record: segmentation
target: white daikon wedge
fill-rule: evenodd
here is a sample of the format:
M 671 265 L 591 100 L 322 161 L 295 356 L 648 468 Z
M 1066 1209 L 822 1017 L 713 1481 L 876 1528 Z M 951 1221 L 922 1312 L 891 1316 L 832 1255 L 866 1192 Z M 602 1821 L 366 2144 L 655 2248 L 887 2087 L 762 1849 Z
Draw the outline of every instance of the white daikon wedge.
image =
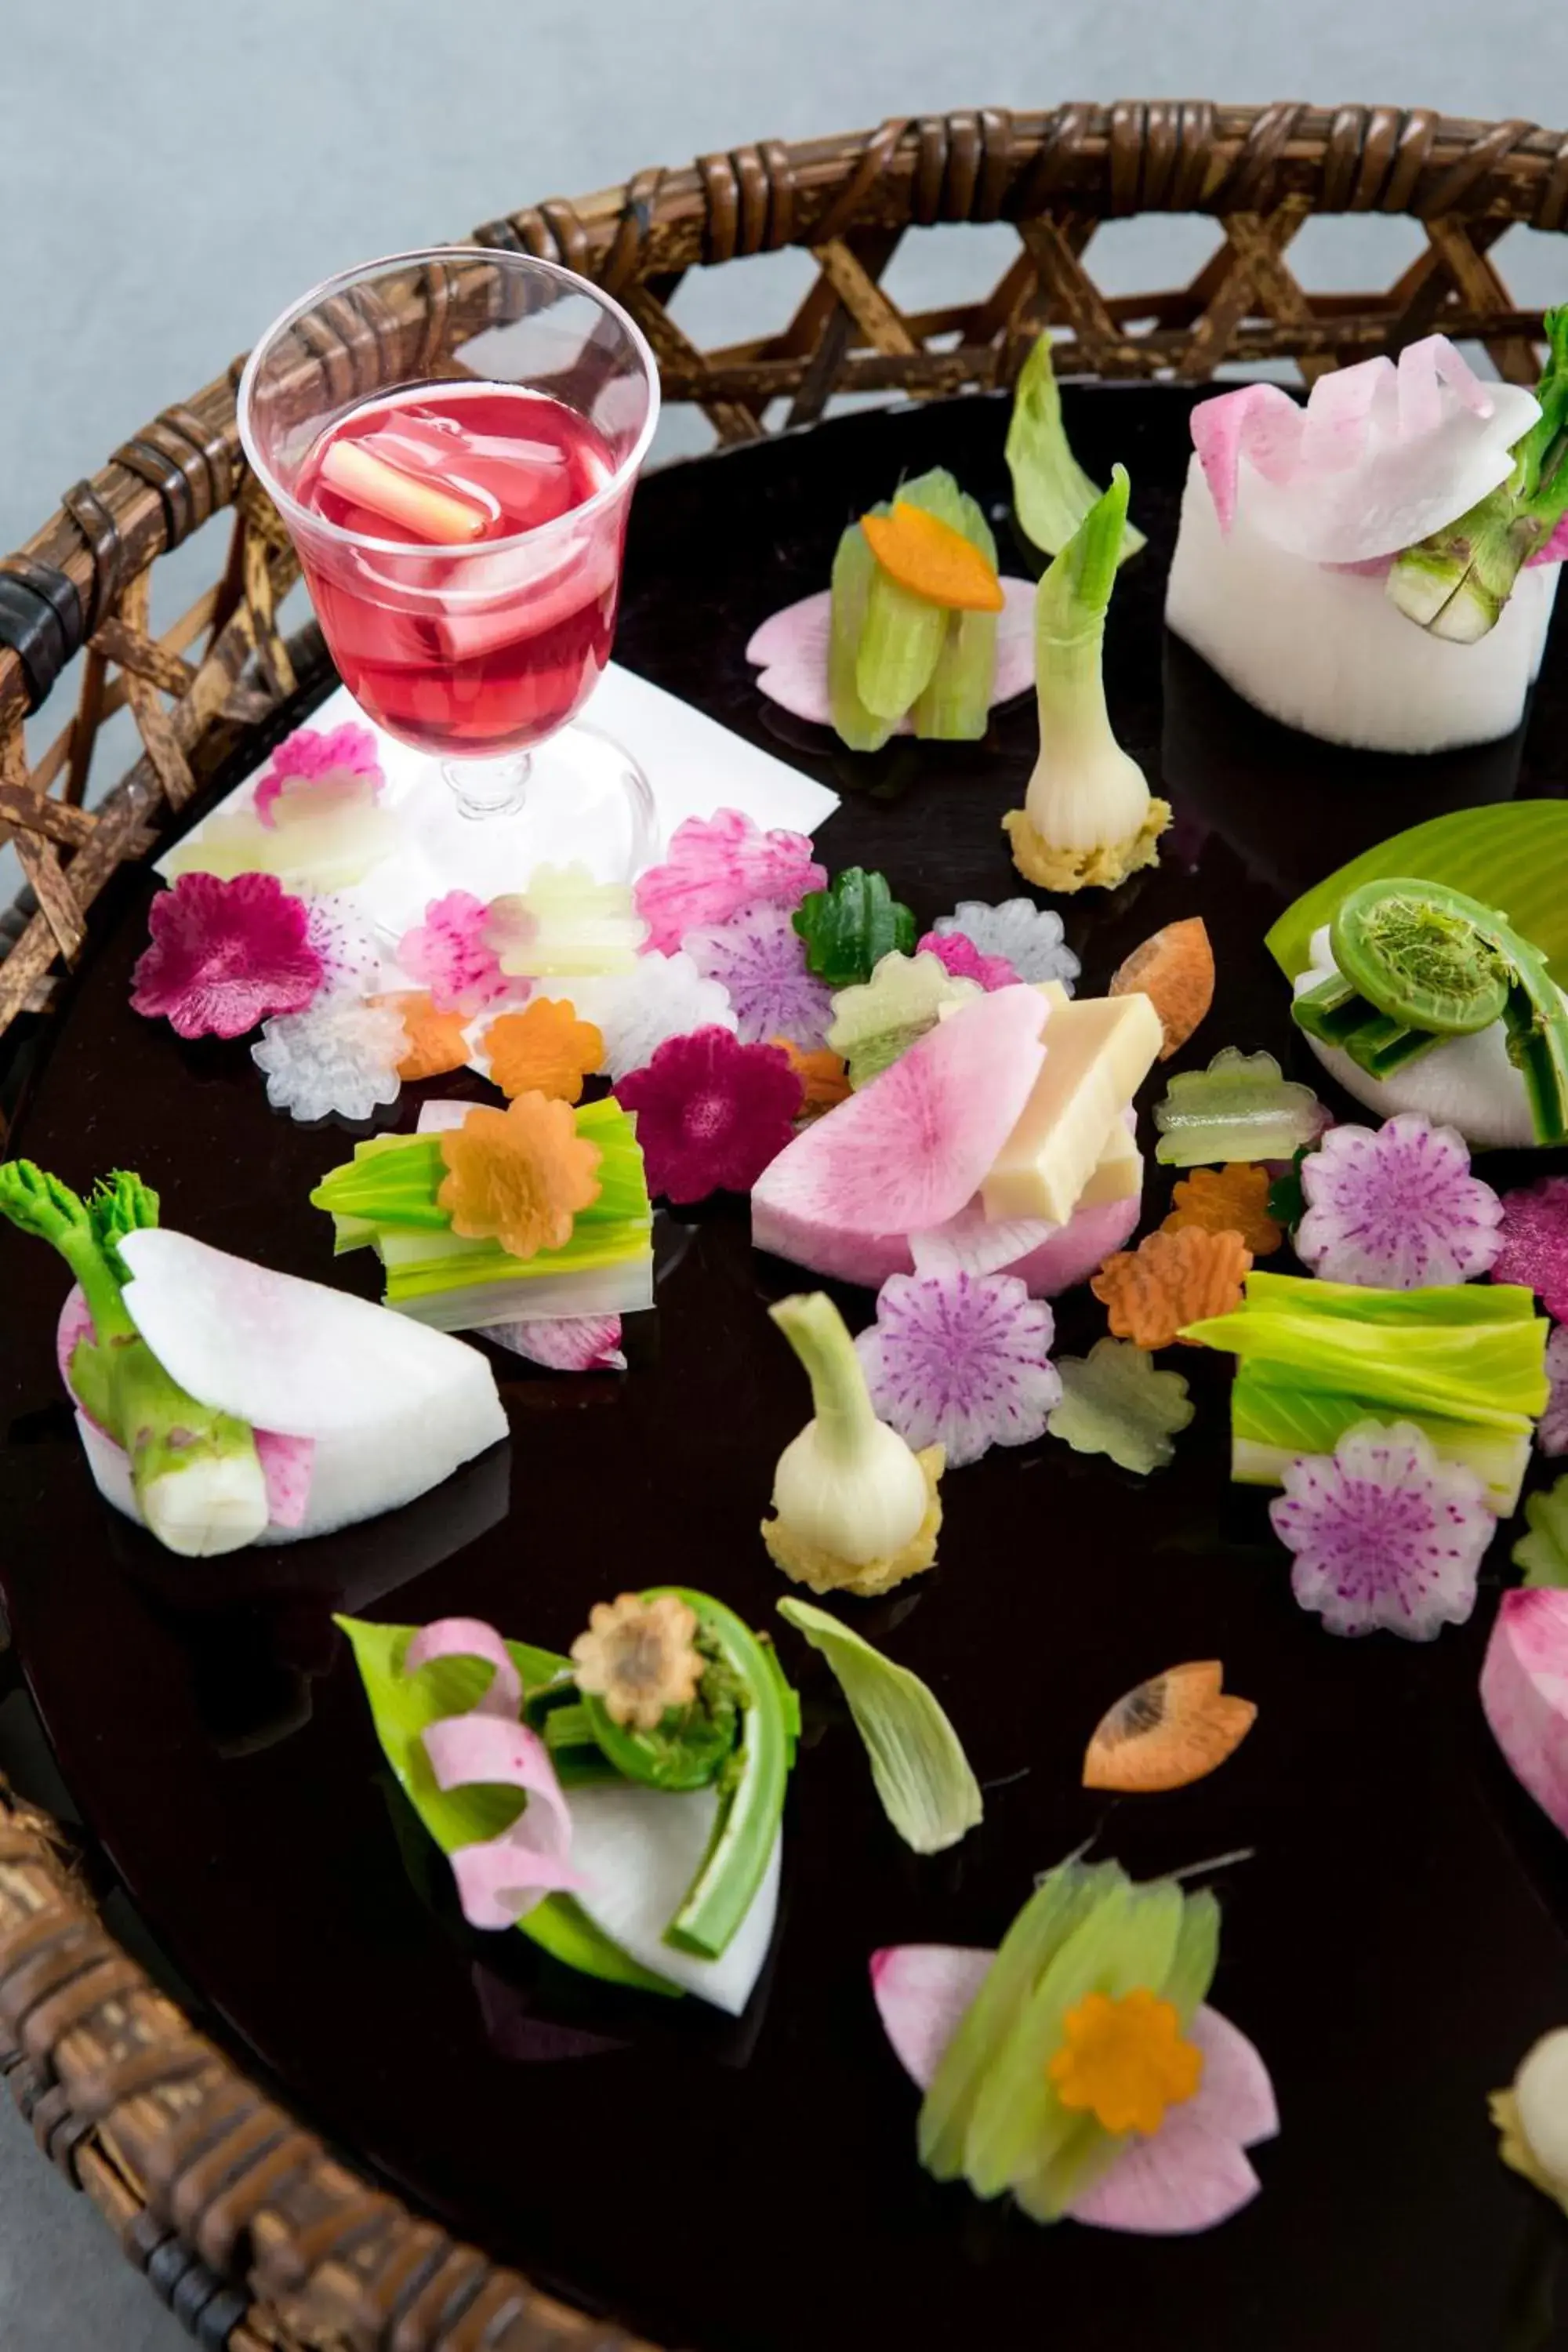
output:
M 712 1834 L 719 1801 L 711 1787 L 677 1793 L 623 1781 L 573 1789 L 568 1797 L 573 1826 L 572 1863 L 584 1878 L 574 1898 L 592 1921 L 632 1959 L 733 2017 L 744 2011 L 769 1954 L 776 1917 L 783 1836 L 777 1838 L 758 1893 L 729 1946 L 718 1960 L 706 1960 L 666 1944 L 664 1937 L 702 1865 Z

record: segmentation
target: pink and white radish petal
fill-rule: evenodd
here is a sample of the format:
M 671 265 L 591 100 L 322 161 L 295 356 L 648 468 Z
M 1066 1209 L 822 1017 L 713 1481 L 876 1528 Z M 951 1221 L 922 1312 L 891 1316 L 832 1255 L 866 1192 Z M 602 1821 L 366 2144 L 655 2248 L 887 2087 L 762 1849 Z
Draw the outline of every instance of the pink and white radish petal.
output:
M 307 938 L 322 962 L 322 988 L 361 994 L 374 993 L 379 982 L 383 961 L 374 929 L 352 898 L 342 894 L 330 894 L 309 899 Z
M 1482 1707 L 1494 1738 L 1517 1779 L 1560 1831 L 1568 1836 L 1568 1590 L 1543 1588 L 1510 1591 L 1503 1595 L 1483 1667 L 1480 1686 Z
M 825 726 L 832 724 L 827 678 L 831 615 L 831 590 L 824 590 L 779 611 L 760 625 L 746 646 L 746 659 L 762 669 L 757 688 L 775 704 L 805 721 Z M 1034 617 L 1036 585 L 1031 580 L 1003 578 L 1004 608 L 997 618 L 996 656 L 990 707 L 996 708 L 1030 690 L 1034 683 Z M 907 713 L 894 731 L 908 735 L 913 729 Z
M 149 1017 L 165 1017 L 182 1038 L 239 1037 L 270 1015 L 298 1014 L 316 997 L 323 980 L 322 960 L 310 941 L 307 906 L 270 874 L 247 871 L 229 879 L 195 872 L 182 874 L 173 887 L 157 895 L 149 910 L 150 944 L 132 971 L 132 1008 Z
M 1315 1273 L 1331 1281 L 1399 1289 L 1460 1284 L 1489 1269 L 1500 1250 L 1503 1203 L 1489 1185 L 1471 1175 L 1468 1146 L 1455 1128 L 1434 1126 L 1417 1112 L 1391 1118 L 1378 1131 L 1352 1124 L 1335 1126 L 1301 1164 L 1300 1181 L 1308 1207 L 1295 1235 L 1296 1253 Z
M 1537 1427 L 1536 1441 L 1542 1454 L 1555 1458 L 1568 1453 L 1568 1326 L 1554 1327 L 1545 1345 L 1544 1368 L 1549 1382 L 1549 1400 Z
M 1069 2209 L 1071 2218 L 1088 2225 L 1142 2234 L 1187 2235 L 1222 2223 L 1257 2194 L 1260 2185 L 1243 2150 L 1278 2135 L 1279 2119 L 1272 2083 L 1258 2050 L 1232 2023 L 1208 2006 L 1199 2006 L 1189 2031 L 1205 2061 L 1199 2088 L 1191 2099 L 1169 2109 L 1157 2134 L 1135 2137 L 1110 2172 Z M 873 1996 L 891 2046 L 919 2088 L 928 2090 L 948 2043 L 978 1992 L 994 1955 L 967 1947 L 914 1946 L 880 1949 L 870 1959 Z
M 954 929 L 944 932 L 933 929 L 917 940 L 916 953 L 934 953 L 952 977 L 974 980 L 986 992 L 1018 983 L 1021 976 L 1005 956 L 984 954 L 965 934 Z
M 723 987 L 732 1006 L 742 1043 L 755 1044 L 784 1037 L 805 1051 L 821 1049 L 833 1017 L 833 994 L 807 970 L 805 942 L 794 927 L 792 909 L 775 901 L 761 901 L 741 909 L 725 924 L 690 929 L 681 944 L 702 977 Z
M 604 1043 L 604 1066 L 615 1084 L 651 1063 L 658 1049 L 671 1039 L 717 1026 L 735 1032 L 738 1019 L 724 986 L 701 975 L 689 954 L 679 950 L 670 955 L 656 950 L 640 953 L 633 971 L 583 980 L 559 979 L 542 981 L 537 992 L 552 997 L 569 997 L 579 1016 L 598 1027 Z
M 1269 1505 L 1274 1530 L 1295 1556 L 1291 1589 L 1300 1606 L 1321 1616 L 1326 1631 L 1352 1637 L 1383 1629 L 1417 1642 L 1434 1640 L 1444 1626 L 1466 1623 L 1475 1609 L 1479 1567 L 1497 1526 L 1479 1479 L 1464 1465 L 1439 1461 L 1426 1434 L 1411 1423 L 1366 1421 L 1345 1432 L 1332 1455 L 1300 1456 L 1282 1471 L 1283 1495 Z
M 983 957 L 1004 958 L 1013 968 L 1016 980 L 1032 984 L 1058 980 L 1069 992 L 1081 969 L 1079 959 L 1066 944 L 1064 920 L 1055 909 L 1040 907 L 1026 898 L 1017 897 L 994 904 L 975 900 L 960 900 L 952 915 L 938 918 L 931 929 L 937 938 L 961 933 Z
M 520 984 L 509 979 L 487 937 L 490 916 L 488 905 L 468 891 L 454 890 L 426 905 L 425 922 L 405 933 L 397 950 L 397 961 L 404 971 L 427 992 L 436 1009 L 471 1017 L 507 994 L 516 992 Z
M 1009 1269 L 1064 1230 L 1046 1220 L 991 1221 L 985 1217 L 983 1200 L 979 1193 L 958 1214 L 939 1226 L 910 1234 L 910 1247 L 916 1273 L 940 1276 L 959 1272 L 983 1276 Z
M 722 808 L 710 819 L 689 818 L 674 832 L 665 861 L 640 876 L 633 890 L 637 911 L 649 926 L 646 950 L 672 954 L 690 929 L 725 924 L 743 908 L 763 901 L 795 908 L 809 891 L 826 887 L 826 872 L 815 859 L 808 837 L 781 828 L 763 832 L 743 812 Z
M 275 751 L 268 767 L 258 782 L 254 795 L 255 814 L 268 827 L 276 822 L 274 803 L 290 782 L 330 783 L 342 777 L 365 781 L 377 798 L 384 782 L 375 737 L 370 730 L 354 722 L 347 722 L 328 732 L 306 728 L 296 730 Z
M 1024 1281 L 1032 1297 L 1050 1298 L 1088 1280 L 1111 1254 L 1121 1249 L 1134 1232 L 1141 1217 L 1141 1194 L 1077 1209 L 1068 1223 L 1024 1256 L 1008 1262 L 1006 1270 Z
M 1521 1285 L 1534 1291 L 1548 1313 L 1556 1320 L 1568 1322 L 1568 1178 L 1553 1176 L 1508 1192 L 1501 1200 L 1500 1244 L 1490 1268 L 1493 1282 Z
M 256 1429 L 253 1433 L 256 1449 L 264 1477 L 269 1526 L 295 1529 L 305 1523 L 310 1502 L 315 1449 L 313 1438 Z
M 485 1327 L 482 1336 L 542 1367 L 561 1371 L 582 1372 L 596 1370 L 625 1371 L 627 1363 L 621 1347 L 622 1326 L 619 1315 L 507 1322 Z
M 880 1290 L 875 1324 L 858 1337 L 856 1346 L 876 1412 L 916 1450 L 941 1444 L 952 1468 L 977 1461 L 994 1446 L 1032 1444 L 1044 1435 L 1049 1413 L 1061 1398 L 1061 1381 L 1047 1358 L 1055 1328 L 1050 1308 L 1030 1297 L 1023 1282 L 1008 1275 L 976 1276 L 962 1273 L 892 1277 Z

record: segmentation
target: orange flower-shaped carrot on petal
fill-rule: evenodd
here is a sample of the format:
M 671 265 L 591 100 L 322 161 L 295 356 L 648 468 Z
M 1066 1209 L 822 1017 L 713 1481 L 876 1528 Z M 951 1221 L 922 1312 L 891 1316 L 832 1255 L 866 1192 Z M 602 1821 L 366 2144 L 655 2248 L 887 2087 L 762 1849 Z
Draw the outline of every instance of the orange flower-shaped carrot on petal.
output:
M 1235 1231 L 1215 1233 L 1191 1227 L 1176 1233 L 1158 1231 L 1146 1236 L 1135 1252 L 1120 1252 L 1108 1258 L 1091 1282 L 1092 1292 L 1108 1307 L 1110 1332 L 1150 1350 L 1172 1345 L 1187 1324 L 1228 1312 L 1241 1302 L 1243 1278 L 1252 1265 L 1251 1254 Z
M 377 1000 L 396 1008 L 403 1021 L 407 1047 L 397 1067 L 397 1076 L 406 1082 L 444 1075 L 463 1067 L 468 1062 L 469 1051 L 460 1013 L 438 1011 L 426 992 L 410 992 Z
M 438 1193 L 438 1204 L 449 1213 L 452 1231 L 463 1239 L 494 1239 L 510 1254 L 525 1260 L 542 1250 L 563 1248 L 571 1237 L 575 1213 L 596 1200 L 600 1189 L 596 1173 L 602 1155 L 598 1145 L 578 1135 L 571 1107 L 534 1092 L 520 1096 L 503 1111 L 482 1107 L 470 1112 L 460 1129 L 443 1135 L 441 1148 L 447 1172 Z
M 827 1049 L 805 1051 L 784 1037 L 774 1037 L 768 1042 L 784 1053 L 794 1072 L 802 1080 L 803 1091 L 801 1117 L 813 1118 L 847 1099 L 850 1090 L 845 1058 Z
M 1168 2108 L 1194 2097 L 1201 2081 L 1204 2057 L 1196 2046 L 1183 2037 L 1176 2007 L 1142 1988 L 1118 1999 L 1093 1990 L 1064 2017 L 1064 2043 L 1047 2065 L 1047 2076 L 1068 2111 L 1092 2114 L 1105 2130 L 1119 2134 L 1132 2130 L 1150 2137 L 1160 2129 Z
M 494 1082 L 511 1098 L 531 1091 L 571 1105 L 580 1100 L 585 1076 L 600 1068 L 605 1057 L 604 1038 L 595 1024 L 578 1019 L 571 1002 L 535 996 L 523 1009 L 502 1014 L 487 1029 L 483 1044 Z
M 1203 919 L 1192 918 L 1168 925 L 1147 940 L 1118 968 L 1110 983 L 1108 994 L 1147 993 L 1159 1015 L 1164 1034 L 1160 1059 L 1168 1060 L 1193 1034 L 1212 1005 L 1215 979 L 1212 948 Z
M 1173 1187 L 1172 1210 L 1163 1221 L 1162 1231 L 1174 1233 L 1191 1228 L 1213 1232 L 1237 1233 L 1256 1258 L 1270 1255 L 1281 1246 L 1283 1227 L 1268 1213 L 1271 1181 L 1268 1169 L 1260 1164 L 1238 1162 L 1217 1168 L 1198 1168 Z

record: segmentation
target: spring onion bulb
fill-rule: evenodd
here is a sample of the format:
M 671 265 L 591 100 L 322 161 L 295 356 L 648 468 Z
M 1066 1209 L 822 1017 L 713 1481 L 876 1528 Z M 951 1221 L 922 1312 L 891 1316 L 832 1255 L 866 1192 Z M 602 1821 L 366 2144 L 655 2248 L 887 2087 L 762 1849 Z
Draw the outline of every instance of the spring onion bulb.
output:
M 776 1565 L 815 1589 L 881 1590 L 932 1563 L 941 1513 L 935 1489 L 942 1464 L 940 1447 L 919 1455 L 875 1413 L 859 1359 L 839 1312 L 825 1293 L 787 1297 L 769 1311 L 809 1375 L 815 1416 L 778 1459 L 773 1488 L 774 1518 L 763 1524 L 763 1537 Z
M 1491 2115 L 1501 2134 L 1502 2159 L 1568 2211 L 1568 2028 L 1560 2028 L 1539 2040 L 1521 2063 L 1510 2091 L 1493 2095 Z
M 1118 466 L 1110 488 L 1096 502 L 1040 582 L 1036 606 L 1037 683 L 1041 741 L 1024 806 L 1005 817 L 1016 864 L 1027 879 L 1044 888 L 1070 892 L 1087 886 L 1113 887 L 1135 869 L 1156 862 L 1158 836 L 1171 821 L 1169 805 L 1152 797 L 1141 767 L 1121 750 L 1110 728 L 1101 666 L 1106 619 L 1123 542 L 1129 491 L 1128 472 Z

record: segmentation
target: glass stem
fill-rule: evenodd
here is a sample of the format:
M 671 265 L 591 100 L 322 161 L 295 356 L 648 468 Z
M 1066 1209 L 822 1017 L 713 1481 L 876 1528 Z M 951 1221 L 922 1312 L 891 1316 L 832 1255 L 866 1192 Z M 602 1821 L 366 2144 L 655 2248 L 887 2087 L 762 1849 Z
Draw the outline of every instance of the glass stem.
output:
M 531 754 L 522 751 L 489 758 L 453 759 L 441 762 L 443 777 L 454 793 L 460 815 L 476 823 L 516 813 L 523 805 L 531 766 Z

